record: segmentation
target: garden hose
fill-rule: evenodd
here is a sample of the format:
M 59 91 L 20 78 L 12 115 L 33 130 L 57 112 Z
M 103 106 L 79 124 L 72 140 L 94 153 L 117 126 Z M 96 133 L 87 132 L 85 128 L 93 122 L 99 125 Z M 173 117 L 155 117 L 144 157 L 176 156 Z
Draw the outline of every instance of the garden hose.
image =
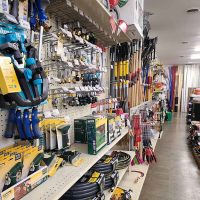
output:
M 131 161 L 131 156 L 128 154 L 127 153 L 114 151 L 112 154 L 112 156 L 116 157 L 118 158 L 118 162 L 116 166 L 117 171 L 118 170 L 123 169 L 129 166 L 129 165 Z
M 105 184 L 104 189 L 107 190 L 105 189 L 110 189 L 116 186 L 119 179 L 119 172 L 115 170 L 110 176 L 105 177 Z
M 109 156 L 110 155 L 105 155 L 91 168 L 94 170 L 99 172 L 103 174 L 105 174 L 105 176 L 111 174 L 116 168 L 118 161 L 117 157 Z
M 63 195 L 61 199 L 64 200 L 91 200 L 95 199 L 95 198 L 99 200 L 104 199 L 103 194 L 103 190 L 105 186 L 105 178 L 104 174 L 102 174 L 96 171 L 92 170 L 91 170 L 86 174 L 71 188 Z

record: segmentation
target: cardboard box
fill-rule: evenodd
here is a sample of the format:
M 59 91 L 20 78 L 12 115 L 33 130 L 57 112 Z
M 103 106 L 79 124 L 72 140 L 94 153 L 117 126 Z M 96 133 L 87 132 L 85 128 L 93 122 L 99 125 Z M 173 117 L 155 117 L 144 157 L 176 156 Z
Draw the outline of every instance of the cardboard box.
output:
M 30 192 L 35 188 L 41 184 L 42 183 L 46 181 L 48 177 L 48 171 L 47 166 L 44 166 L 36 172 L 31 175 L 23 180 L 19 182 L 5 191 L 1 193 L 1 200 L 14 200 L 12 199 L 18 200 L 20 199 Z
M 88 140 L 87 131 L 87 119 L 83 117 L 84 118 L 76 119 L 74 121 L 74 141 L 75 143 L 79 143 L 86 144 Z
M 107 115 L 107 138 L 108 142 L 107 140 L 108 144 L 109 144 L 116 139 L 116 137 L 115 130 L 116 132 L 115 127 L 115 117 L 113 116 Z
M 88 117 L 87 121 L 87 125 L 88 143 L 88 154 L 96 155 L 100 149 L 102 149 L 107 143 L 107 118 L 105 118 L 94 116 L 96 117 Z

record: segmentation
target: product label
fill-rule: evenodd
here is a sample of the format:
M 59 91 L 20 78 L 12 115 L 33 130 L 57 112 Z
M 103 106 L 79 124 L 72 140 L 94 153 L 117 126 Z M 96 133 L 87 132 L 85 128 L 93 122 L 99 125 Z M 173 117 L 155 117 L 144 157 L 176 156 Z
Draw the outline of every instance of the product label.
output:
M 8 57 L 0 57 L 0 85 L 1 91 L 3 95 L 10 93 L 14 93 L 21 92 L 21 88 L 18 81 L 13 65 L 11 62 L 11 59 Z

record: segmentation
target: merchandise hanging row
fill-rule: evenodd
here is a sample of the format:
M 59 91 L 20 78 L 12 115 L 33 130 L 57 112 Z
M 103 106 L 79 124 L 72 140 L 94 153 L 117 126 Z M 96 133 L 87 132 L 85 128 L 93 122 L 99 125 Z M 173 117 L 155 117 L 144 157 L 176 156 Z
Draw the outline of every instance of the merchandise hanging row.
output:
M 199 134 L 200 124 L 199 108 L 200 102 L 199 100 L 200 96 L 200 89 L 198 88 L 194 88 L 191 92 L 190 96 L 189 97 L 188 106 L 187 123 L 189 126 L 189 134 L 187 140 L 188 138 L 188 143 L 191 148 L 193 154 L 199 168 L 200 168 L 200 132 Z
M 148 170 L 149 165 L 157 161 L 154 151 L 157 141 L 162 135 L 162 128 L 167 112 L 167 85 L 163 66 L 156 63 L 156 48 L 157 38 L 150 38 L 148 34 L 150 29 L 148 18 L 149 14 L 143 11 L 144 4 L 143 0 L 111 0 L 107 1 L 95 0 L 88 1 L 68 0 L 64 1 L 20 0 L 6 1 L 0 1 L 0 109 L 1 118 L 0 123 L 0 199 L 4 200 L 33 199 L 99 200 L 138 199 Z

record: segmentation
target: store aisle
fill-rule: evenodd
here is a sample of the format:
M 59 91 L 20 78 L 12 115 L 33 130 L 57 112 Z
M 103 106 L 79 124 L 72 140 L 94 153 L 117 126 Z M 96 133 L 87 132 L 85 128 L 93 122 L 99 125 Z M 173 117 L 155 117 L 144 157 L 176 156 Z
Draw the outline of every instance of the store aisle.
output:
M 161 140 L 158 141 L 156 148 L 156 154 L 158 159 L 158 163 L 151 166 L 150 167 L 141 193 L 140 200 L 200 200 L 200 172 L 187 145 L 186 136 L 187 138 L 187 132 L 185 122 L 185 114 L 174 114 L 172 122 L 166 122 L 164 126 L 164 133 Z

